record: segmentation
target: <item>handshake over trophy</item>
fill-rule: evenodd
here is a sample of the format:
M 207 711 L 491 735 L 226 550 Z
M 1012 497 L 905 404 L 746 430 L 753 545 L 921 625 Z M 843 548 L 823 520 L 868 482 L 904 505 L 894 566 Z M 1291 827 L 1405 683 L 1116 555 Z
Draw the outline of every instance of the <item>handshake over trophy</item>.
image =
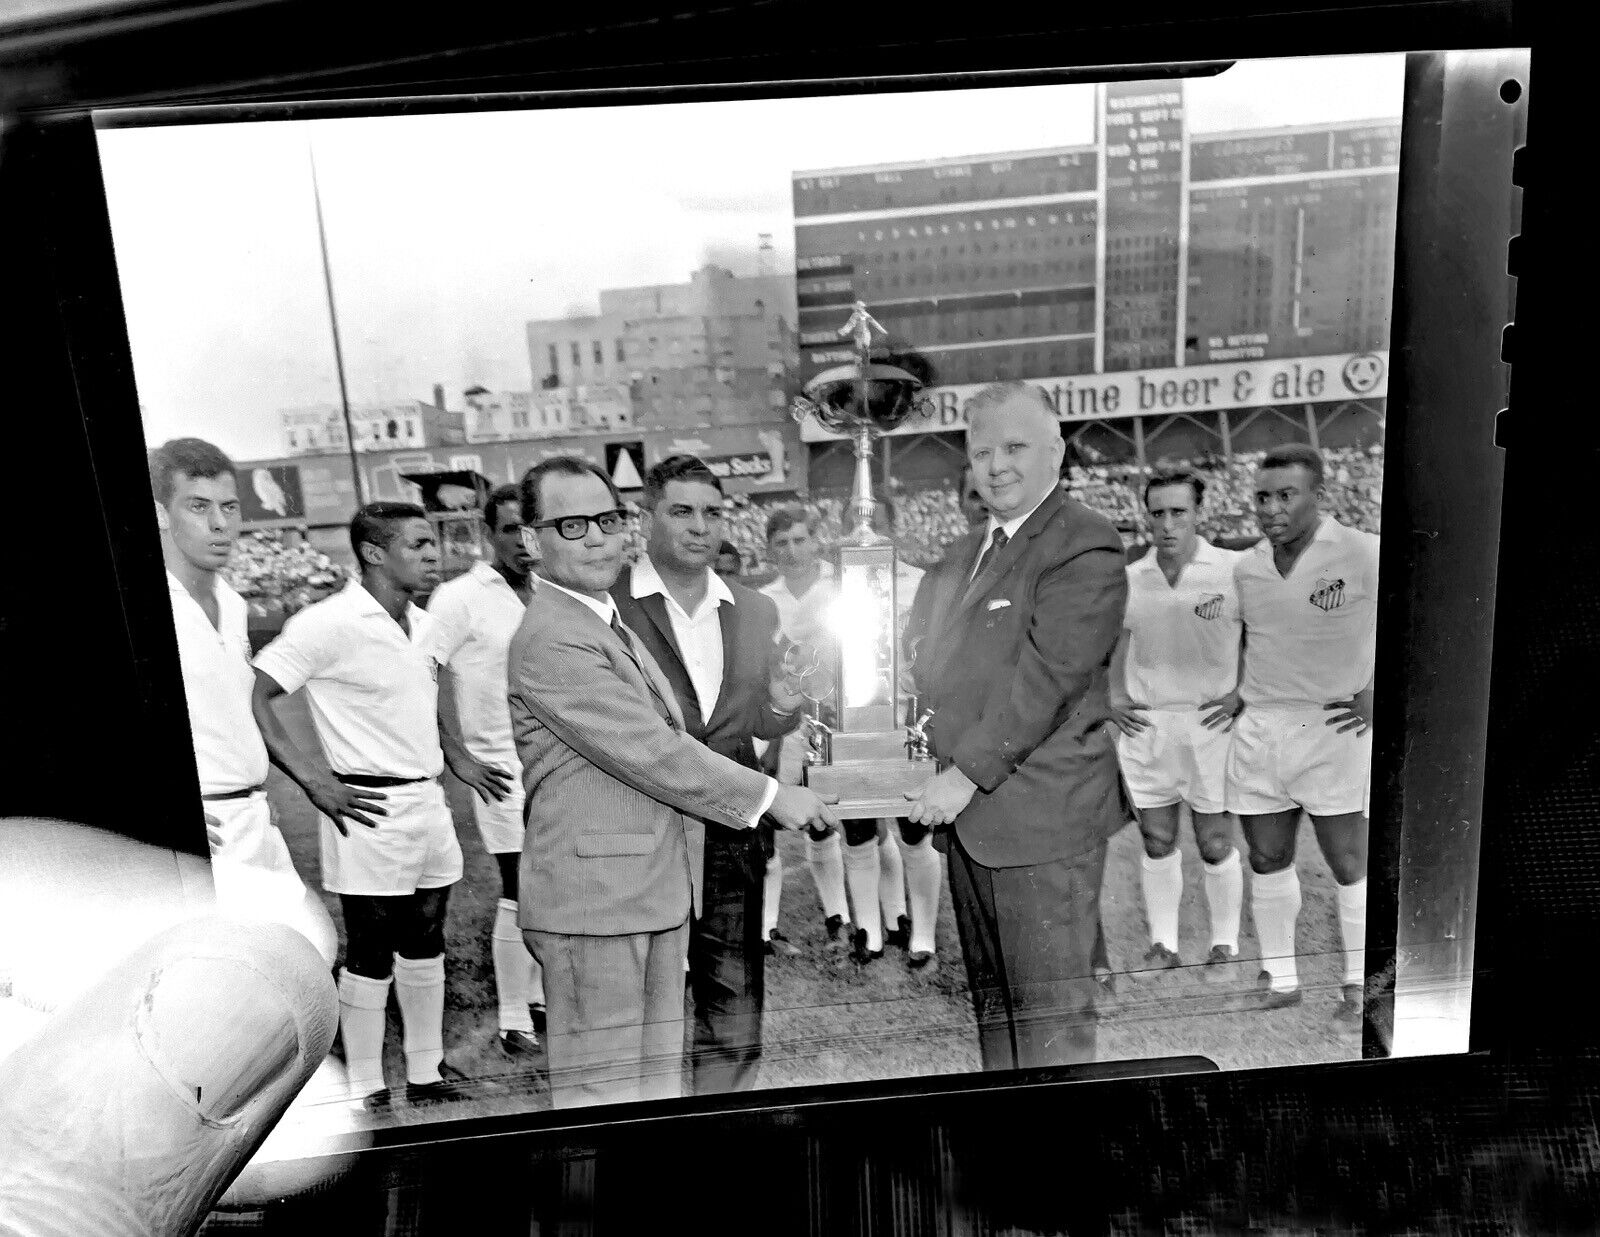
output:
M 854 340 L 856 361 L 818 373 L 795 401 L 793 415 L 798 422 L 811 415 L 825 428 L 852 436 L 856 465 L 850 514 L 854 522 L 833 553 L 837 593 L 830 624 L 834 636 L 829 674 L 821 675 L 823 651 L 809 645 L 793 645 L 785 651 L 784 671 L 807 684 L 823 679 L 820 696 L 801 689 L 807 701 L 804 783 L 821 794 L 838 795 L 837 816 L 849 819 L 903 816 L 908 794 L 918 791 L 935 773 L 925 728 L 932 714 L 918 714 L 915 695 L 902 691 L 895 545 L 874 531 L 871 468 L 875 440 L 900 424 L 919 407 L 920 380 L 900 367 L 870 361 L 873 332 L 885 333 L 859 300 L 840 334 Z

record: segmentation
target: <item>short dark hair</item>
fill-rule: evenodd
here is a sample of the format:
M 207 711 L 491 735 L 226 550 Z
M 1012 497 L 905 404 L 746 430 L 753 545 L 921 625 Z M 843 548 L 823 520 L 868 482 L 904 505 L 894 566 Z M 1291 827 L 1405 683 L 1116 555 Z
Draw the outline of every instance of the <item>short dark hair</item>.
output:
M 495 487 L 488 497 L 483 510 L 484 523 L 492 530 L 496 527 L 501 506 L 509 502 L 519 503 L 519 520 L 520 518 L 520 491 L 517 485 L 508 483 Z
M 157 503 L 165 509 L 171 501 L 175 491 L 175 475 L 181 473 L 193 479 L 211 479 L 225 474 L 237 480 L 237 470 L 230 458 L 212 443 L 196 438 L 182 438 L 169 441 L 148 452 L 148 464 L 153 494 Z
M 364 571 L 367 565 L 361 554 L 361 545 L 370 544 L 386 550 L 398 534 L 400 524 L 413 519 L 427 519 L 426 512 L 420 505 L 400 502 L 380 501 L 367 504 L 357 511 L 350 524 L 351 545 L 359 566 Z
M 792 508 L 781 508 L 768 517 L 766 528 L 766 539 L 769 543 L 773 538 L 797 525 L 805 525 L 809 531 L 811 522 L 805 512 Z
M 532 467 L 524 474 L 519 487 L 519 498 L 523 523 L 532 525 L 540 519 L 540 492 L 543 480 L 549 475 L 576 476 L 593 475 L 604 483 L 616 508 L 621 510 L 622 504 L 620 493 L 609 475 L 602 467 L 583 457 L 574 455 L 558 455 L 542 461 Z
M 643 506 L 652 511 L 663 495 L 667 484 L 673 481 L 688 482 L 708 485 L 716 489 L 719 495 L 724 493 L 721 481 L 704 461 L 692 454 L 676 454 L 665 458 L 649 469 L 644 479 Z
M 719 546 L 717 552 L 717 557 L 730 554 L 740 557 L 742 563 L 742 556 L 736 546 L 731 541 L 723 540 Z
M 1325 480 L 1324 462 L 1321 452 L 1308 444 L 1293 443 L 1283 445 L 1268 451 L 1259 465 L 1259 469 L 1280 468 L 1298 466 L 1306 469 L 1317 486 L 1323 485 Z
M 1148 507 L 1150 493 L 1157 488 L 1176 485 L 1189 485 L 1194 496 L 1196 509 L 1200 509 L 1207 483 L 1193 469 L 1186 467 L 1177 467 L 1157 471 L 1146 481 L 1142 493 L 1142 502 Z

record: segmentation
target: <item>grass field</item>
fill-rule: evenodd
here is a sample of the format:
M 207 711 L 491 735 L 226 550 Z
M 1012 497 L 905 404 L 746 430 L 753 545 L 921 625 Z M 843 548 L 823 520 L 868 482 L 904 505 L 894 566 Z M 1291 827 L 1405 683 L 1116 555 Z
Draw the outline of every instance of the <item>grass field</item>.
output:
M 863 969 L 849 960 L 843 940 L 827 941 L 801 835 L 785 833 L 778 840 L 785 867 L 780 924 L 791 948 L 767 959 L 767 995 L 761 1087 L 776 1088 L 970 1072 L 980 1069 L 974 1020 L 946 883 L 938 922 L 938 965 L 930 974 L 908 970 L 904 953 L 892 949 Z M 1202 1054 L 1226 1070 L 1360 1058 L 1360 1033 L 1331 1020 L 1342 968 L 1332 877 L 1318 851 L 1308 823 L 1302 826 L 1298 853 L 1304 900 L 1299 930 L 1303 1005 L 1266 1014 L 1241 1008 L 1239 999 L 1200 981 L 1197 966 L 1207 951 L 1202 867 L 1191 837 L 1182 838 L 1186 886 L 1180 921 L 1182 969 L 1140 973 L 1147 938 L 1138 879 L 1139 834 L 1131 823 L 1112 840 L 1103 888 L 1102 907 L 1113 968 L 1118 972 L 1118 1001 L 1102 1015 L 1098 1055 L 1107 1060 Z M 537 1060 L 512 1061 L 499 1049 L 489 942 L 499 889 L 496 865 L 481 847 L 464 788 L 447 777 L 447 791 L 464 853 L 465 876 L 452 893 L 447 928 L 446 1059 L 474 1080 L 448 1102 L 414 1108 L 401 1102 L 375 1116 L 356 1116 L 312 1088 L 285 1123 L 400 1125 L 548 1106 Z M 295 787 L 275 769 L 268 792 L 302 877 L 321 889 L 315 812 Z M 302 697 L 282 701 L 284 721 L 302 743 L 315 743 Z M 1255 979 L 1258 952 L 1246 898 L 1239 970 L 1246 981 Z M 392 1002 L 386 1069 L 391 1082 L 403 1079 L 397 1012 Z M 343 937 L 337 897 L 324 894 L 330 912 Z

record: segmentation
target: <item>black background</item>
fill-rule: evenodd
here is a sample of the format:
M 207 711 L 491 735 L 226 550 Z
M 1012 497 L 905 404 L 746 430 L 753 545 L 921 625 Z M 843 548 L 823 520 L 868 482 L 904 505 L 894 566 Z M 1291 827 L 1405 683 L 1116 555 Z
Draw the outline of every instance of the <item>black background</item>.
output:
M 18 502 L 0 594 L 0 684 L 26 725 L 8 727 L 0 812 L 79 818 L 201 853 L 204 843 L 165 606 L 139 426 L 91 129 L 74 111 L 90 104 L 632 85 L 870 75 L 1472 46 L 1533 48 L 1521 237 L 1508 256 L 1519 283 L 1507 355 L 1517 368 L 1499 439 L 1506 451 L 1473 1006 L 1474 1057 L 1315 1069 L 972 1090 L 955 1081 L 929 1095 L 657 1122 L 637 1118 L 575 1132 L 476 1129 L 474 1140 L 375 1151 L 327 1195 L 275 1211 L 272 1226 L 338 1225 L 341 1232 L 673 1231 L 802 1233 L 1332 1231 L 1594 1232 L 1597 1219 L 1597 1022 L 1585 1011 L 1595 970 L 1600 859 L 1600 702 L 1599 473 L 1595 466 L 1593 200 L 1576 188 L 1592 160 L 1592 66 L 1553 3 L 1149 4 L 936 11 L 775 1 L 692 11 L 607 3 L 514 19 L 495 5 L 458 3 L 411 15 L 323 1 L 126 6 L 109 14 L 0 34 L 0 242 L 5 248 L 7 443 Z M 1487 622 L 1483 597 L 1444 595 L 1432 603 Z M 1386 545 L 1406 524 L 1386 493 Z M 1475 496 L 1464 480 L 1450 502 L 1468 520 Z M 1451 469 L 1418 448 L 1407 469 Z M 1504 181 L 1486 176 L 1481 193 L 1510 194 Z

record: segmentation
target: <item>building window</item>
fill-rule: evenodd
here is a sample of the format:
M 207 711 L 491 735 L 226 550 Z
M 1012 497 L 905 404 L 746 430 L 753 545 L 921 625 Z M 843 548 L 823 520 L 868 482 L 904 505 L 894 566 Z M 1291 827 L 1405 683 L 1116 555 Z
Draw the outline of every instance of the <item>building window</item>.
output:
M 597 366 L 603 366 L 604 362 L 604 356 L 603 345 L 601 341 L 595 340 L 592 347 L 594 362 Z
M 570 342 L 570 348 L 572 365 L 576 368 L 581 366 L 582 362 L 581 357 L 581 346 L 579 342 L 575 340 Z
M 412 438 L 415 433 L 414 421 L 408 418 L 405 423 L 405 434 L 408 439 Z
M 624 339 L 618 337 L 615 342 L 615 354 L 617 363 L 623 363 L 625 360 Z
M 559 370 L 559 355 L 557 345 L 553 343 L 548 345 L 548 354 L 549 372 L 553 375 L 558 374 Z

